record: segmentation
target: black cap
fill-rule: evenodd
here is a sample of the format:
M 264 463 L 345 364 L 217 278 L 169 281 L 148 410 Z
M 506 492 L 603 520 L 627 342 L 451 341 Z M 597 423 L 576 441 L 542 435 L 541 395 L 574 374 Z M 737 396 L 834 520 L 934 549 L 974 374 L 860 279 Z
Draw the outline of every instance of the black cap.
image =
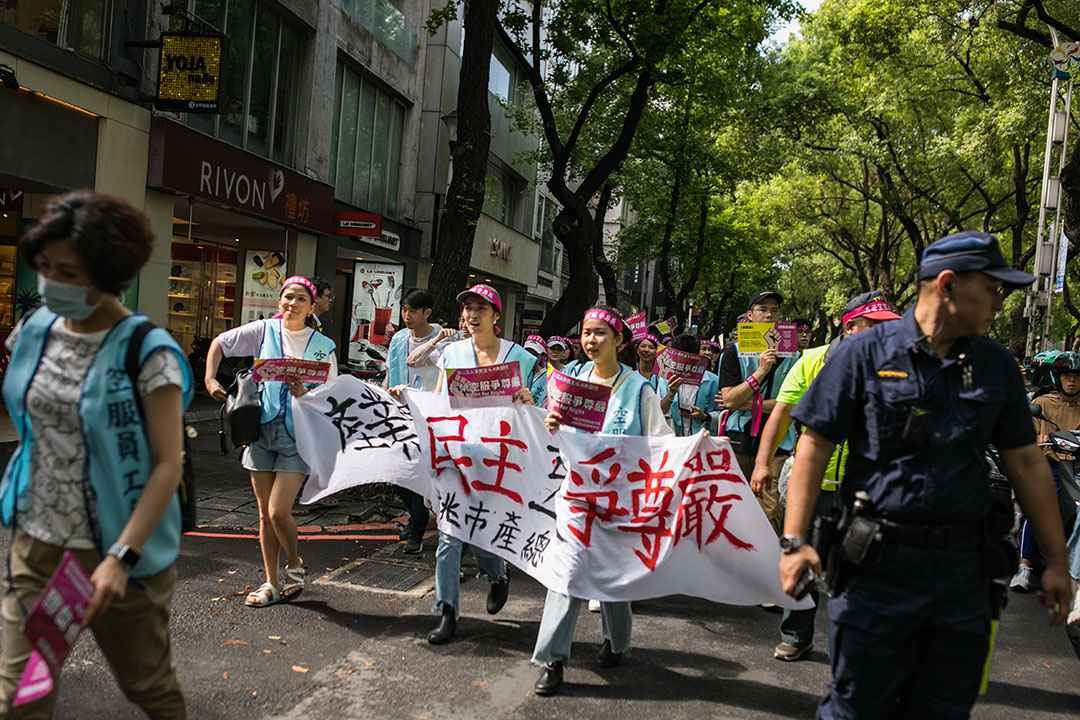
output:
M 923 252 L 919 272 L 919 280 L 934 278 L 943 270 L 952 270 L 957 273 L 980 272 L 999 280 L 1007 287 L 1018 288 L 1029 286 L 1034 282 L 1036 276 L 1011 267 L 1005 260 L 1000 250 L 997 239 L 988 233 L 976 231 L 962 231 L 942 238 L 929 245 Z
M 784 301 L 782 295 L 775 291 L 763 290 L 754 294 L 751 298 L 748 305 L 748 309 L 752 308 L 763 300 L 769 298 L 775 299 L 779 304 L 783 304 Z

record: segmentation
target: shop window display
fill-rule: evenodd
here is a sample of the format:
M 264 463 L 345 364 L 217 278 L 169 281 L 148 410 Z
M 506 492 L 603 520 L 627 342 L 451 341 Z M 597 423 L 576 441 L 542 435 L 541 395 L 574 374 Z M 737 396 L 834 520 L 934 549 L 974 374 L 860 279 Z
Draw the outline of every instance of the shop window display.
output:
M 188 354 L 199 347 L 201 339 L 211 339 L 222 332 L 233 327 L 235 312 L 236 273 L 237 253 L 234 249 L 228 249 L 207 243 L 193 243 L 174 239 L 172 248 L 168 298 L 167 328 Z

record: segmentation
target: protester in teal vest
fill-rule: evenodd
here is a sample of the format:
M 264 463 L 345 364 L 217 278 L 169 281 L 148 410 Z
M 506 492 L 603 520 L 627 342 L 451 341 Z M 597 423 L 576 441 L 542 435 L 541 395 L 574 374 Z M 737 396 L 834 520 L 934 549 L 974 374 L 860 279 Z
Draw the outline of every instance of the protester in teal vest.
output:
M 618 362 L 618 352 L 631 342 L 631 333 L 620 313 L 612 307 L 600 305 L 585 313 L 582 325 L 582 346 L 589 359 L 575 370 L 575 376 L 589 382 L 608 385 L 613 388 L 602 430 L 603 434 L 650 435 L 671 435 L 654 392 L 647 379 L 630 367 Z M 573 636 L 582 600 L 548 590 L 532 661 L 545 668 L 533 688 L 538 695 L 555 695 L 562 683 L 565 664 L 569 658 Z M 632 616 L 630 602 L 600 602 L 604 642 L 595 663 L 599 668 L 615 667 L 631 643 Z M 561 414 L 552 409 L 545 421 L 553 434 L 561 428 Z
M 684 385 L 682 378 L 675 378 L 669 383 L 666 379 L 659 378 L 658 395 L 661 399 L 661 409 L 670 415 L 676 435 L 683 436 L 693 435 L 706 427 L 715 406 L 715 396 L 718 391 L 718 377 L 713 373 L 706 370 L 700 383 L 694 386 Z M 701 354 L 703 344 L 695 335 L 683 334 L 674 338 L 671 345 L 673 349 L 693 354 Z
M 440 374 L 436 391 L 447 397 L 449 391 L 444 372 L 449 370 L 482 367 L 504 363 L 517 363 L 521 387 L 513 395 L 513 401 L 530 405 L 535 404 L 528 385 L 536 359 L 516 343 L 496 337 L 495 329 L 502 310 L 500 294 L 489 285 L 478 284 L 459 294 L 456 299 L 463 304 L 463 318 L 471 336 L 446 347 L 439 362 Z M 432 611 L 441 618 L 438 625 L 428 636 L 428 643 L 437 645 L 448 642 L 455 634 L 459 606 L 461 554 L 465 544 L 445 533 L 440 533 L 436 557 L 436 586 Z M 491 583 L 486 605 L 488 614 L 496 614 L 501 610 L 508 596 L 509 580 L 505 561 L 497 556 L 470 545 L 477 564 L 478 573 Z
M 658 392 L 660 379 L 657 370 L 655 359 L 660 341 L 657 336 L 650 334 L 636 343 L 635 353 L 637 360 L 636 371 L 648 380 L 653 390 Z
M 176 492 L 182 473 L 182 413 L 192 397 L 192 376 L 182 351 L 166 330 L 153 329 L 142 339 L 134 378 L 128 374 L 127 353 L 132 331 L 146 321 L 118 302 L 152 251 L 153 235 L 147 217 L 123 201 L 90 191 L 77 191 L 48 200 L 34 226 L 20 240 L 21 255 L 38 274 L 38 291 L 45 305 L 26 317 L 6 341 L 12 355 L 3 380 L 3 396 L 21 441 L 0 481 L 2 520 L 14 530 L 8 560 L 8 590 L 3 597 L 3 657 L 0 666 L 0 716 L 9 717 L 16 689 L 32 650 L 20 626 L 68 550 L 89 574 L 95 592 L 84 616 L 125 695 L 151 717 L 185 717 L 185 704 L 172 663 L 168 626 L 181 530 L 181 512 Z M 52 717 L 54 691 L 19 708 L 28 717 Z
M 437 365 L 431 359 L 431 353 L 424 353 L 416 360 L 411 360 L 420 348 L 445 335 L 440 325 L 428 323 L 434 304 L 434 297 L 426 289 L 414 288 L 405 293 L 402 300 L 401 316 L 404 328 L 394 333 L 389 348 L 385 388 L 408 387 L 424 391 L 433 391 L 437 383 L 439 371 Z M 409 512 L 409 521 L 398 537 L 404 541 L 403 553 L 408 554 L 417 554 L 423 551 L 423 539 L 430 517 L 424 498 L 419 494 L 407 488 L 395 486 L 394 490 Z
M 760 433 L 775 403 L 775 398 L 786 376 L 798 358 L 778 358 L 775 349 L 766 350 L 755 357 L 738 357 L 739 348 L 737 343 L 725 349 L 720 361 L 719 385 L 720 391 L 716 397 L 717 404 L 728 411 L 725 433 L 731 440 L 735 456 L 744 477 L 750 478 Z M 771 467 L 772 475 L 770 482 L 755 496 L 778 536 L 781 532 L 782 512 L 779 502 L 777 480 L 785 459 L 792 452 L 795 438 L 793 427 L 782 440 Z M 767 290 L 757 292 L 751 297 L 746 316 L 747 322 L 762 323 L 774 323 L 780 321 L 780 309 L 783 299 L 779 293 Z
M 297 452 L 293 423 L 292 398 L 304 395 L 309 389 L 295 378 L 289 383 L 261 382 L 261 426 L 258 440 L 245 448 L 241 463 L 249 471 L 259 510 L 259 534 L 266 581 L 246 597 L 248 607 L 262 607 L 297 596 L 304 588 L 306 572 L 298 552 L 298 535 L 291 508 L 309 468 Z M 283 282 L 279 302 L 281 317 L 251 322 L 223 333 L 213 340 L 208 354 L 205 379 L 207 391 L 219 402 L 225 399 L 226 391 L 215 378 L 222 356 L 255 356 L 263 359 L 288 357 L 329 363 L 328 381 L 337 376 L 336 346 L 331 339 L 308 326 L 307 319 L 312 312 L 318 289 L 307 278 L 292 275 Z M 283 550 L 286 557 L 284 581 L 279 583 L 279 556 Z
M 523 346 L 536 360 L 529 384 L 530 390 L 536 406 L 541 407 L 546 406 L 547 366 L 547 346 L 543 338 L 537 335 L 529 335 Z

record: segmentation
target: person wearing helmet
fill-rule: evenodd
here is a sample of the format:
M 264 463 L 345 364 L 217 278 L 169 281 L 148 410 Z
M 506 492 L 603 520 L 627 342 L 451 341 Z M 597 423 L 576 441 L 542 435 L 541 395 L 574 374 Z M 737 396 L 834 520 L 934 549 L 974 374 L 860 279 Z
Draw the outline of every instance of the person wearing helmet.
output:
M 1037 354 L 1032 360 L 1032 370 L 1031 375 L 1028 379 L 1034 389 L 1028 400 L 1033 400 L 1054 390 L 1054 383 L 1051 377 L 1051 367 L 1054 361 L 1061 352 L 1057 350 L 1050 350 Z
M 1049 379 L 1054 389 L 1032 401 L 1042 407 L 1042 418 L 1033 418 L 1039 443 L 1044 444 L 1049 442 L 1049 434 L 1057 430 L 1066 431 L 1080 429 L 1080 353 L 1069 351 L 1059 353 L 1053 350 L 1055 354 L 1049 368 Z M 1032 559 L 1038 555 L 1038 549 L 1026 518 L 1020 528 L 1020 566 L 1010 583 L 1011 591 L 1026 592 L 1032 588 Z M 1049 460 L 1055 483 L 1055 488 L 1060 494 L 1059 462 L 1062 458 L 1051 447 L 1043 447 L 1044 452 Z M 1067 534 L 1071 526 L 1066 525 Z

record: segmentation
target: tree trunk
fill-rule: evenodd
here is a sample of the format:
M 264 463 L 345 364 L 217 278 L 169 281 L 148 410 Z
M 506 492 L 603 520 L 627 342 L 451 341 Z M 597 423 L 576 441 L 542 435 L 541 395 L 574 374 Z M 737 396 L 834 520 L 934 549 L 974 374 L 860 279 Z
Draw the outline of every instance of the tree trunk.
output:
M 585 202 L 575 195 L 566 195 L 567 202 L 554 220 L 554 234 L 559 238 L 570 258 L 568 281 L 560 297 L 541 322 L 540 334 L 545 337 L 558 334 L 566 334 L 581 321 L 584 311 L 596 303 L 598 292 L 597 276 L 591 257 L 595 241 L 596 226 Z
M 593 242 L 593 262 L 604 288 L 607 304 L 615 307 L 619 307 L 619 302 L 617 276 L 614 268 L 606 256 L 604 244 L 604 224 L 613 189 L 610 183 L 606 183 L 598 199 L 594 217 L 595 234 Z
M 1062 211 L 1063 228 L 1068 238 L 1074 242 L 1080 242 L 1080 144 L 1076 144 L 1061 175 L 1061 181 L 1063 198 Z
M 436 300 L 432 318 L 456 327 L 461 308 L 455 296 L 467 286 L 472 251 L 478 219 L 483 206 L 491 130 L 491 121 L 488 103 L 488 87 L 492 46 L 496 29 L 499 4 L 496 0 L 470 0 L 465 6 L 464 28 L 465 36 L 460 72 L 457 104 L 458 124 L 457 142 L 451 146 L 452 176 L 440 222 L 440 234 L 433 263 L 434 270 L 429 287 Z

